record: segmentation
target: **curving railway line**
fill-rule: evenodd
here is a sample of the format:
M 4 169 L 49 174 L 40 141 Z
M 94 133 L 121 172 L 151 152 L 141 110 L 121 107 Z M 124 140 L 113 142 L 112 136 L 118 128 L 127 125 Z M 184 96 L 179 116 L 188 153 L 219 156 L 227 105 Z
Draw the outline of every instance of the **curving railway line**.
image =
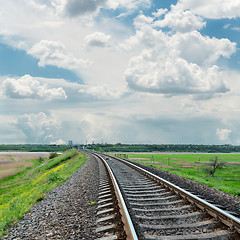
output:
M 185 240 L 202 239 L 211 240 L 224 239 L 240 240 L 240 219 L 235 217 L 211 204 L 167 181 L 141 168 L 122 159 L 101 154 L 92 153 L 99 162 L 100 174 L 99 196 L 98 203 L 97 237 L 102 240 L 121 239 L 144 239 L 175 240 Z

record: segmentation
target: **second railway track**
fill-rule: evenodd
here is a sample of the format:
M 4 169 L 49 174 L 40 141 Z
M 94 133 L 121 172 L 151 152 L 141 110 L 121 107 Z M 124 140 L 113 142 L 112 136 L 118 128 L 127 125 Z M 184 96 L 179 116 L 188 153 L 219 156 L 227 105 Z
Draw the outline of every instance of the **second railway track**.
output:
M 166 181 L 133 165 L 127 165 L 128 163 L 116 158 L 104 155 L 95 154 L 98 158 L 102 158 L 108 164 L 116 179 L 129 212 L 137 235 L 136 239 L 184 240 L 203 239 L 210 240 L 225 239 L 240 240 L 240 219 L 226 213 L 210 204 Z M 132 237 L 125 237 L 128 239 L 132 239 Z M 125 238 L 122 235 L 121 239 Z

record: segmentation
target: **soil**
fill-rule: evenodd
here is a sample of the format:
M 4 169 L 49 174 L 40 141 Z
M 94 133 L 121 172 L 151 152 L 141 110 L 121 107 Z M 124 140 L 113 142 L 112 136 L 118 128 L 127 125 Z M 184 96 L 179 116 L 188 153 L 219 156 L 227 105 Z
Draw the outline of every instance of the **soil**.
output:
M 28 167 L 32 166 L 32 162 L 26 160 L 36 159 L 39 159 L 39 157 L 47 158 L 49 157 L 49 153 L 26 153 L 22 152 L 10 153 L 5 153 L 0 152 L 0 179 L 10 176 L 22 171 L 27 167 Z

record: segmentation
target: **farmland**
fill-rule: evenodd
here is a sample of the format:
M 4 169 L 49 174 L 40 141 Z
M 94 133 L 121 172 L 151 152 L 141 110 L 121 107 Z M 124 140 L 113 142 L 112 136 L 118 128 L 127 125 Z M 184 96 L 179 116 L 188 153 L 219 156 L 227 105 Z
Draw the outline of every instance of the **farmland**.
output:
M 32 167 L 34 164 L 32 160 L 36 160 L 40 158 L 48 158 L 49 154 L 50 153 L 34 153 L 14 152 L 0 152 L 0 180 L 3 178 L 16 174 L 23 171 L 28 167 Z
M 125 155 L 129 160 L 150 166 L 182 176 L 187 178 L 207 185 L 231 194 L 238 196 L 240 196 L 240 154 L 220 154 L 180 153 L 125 153 Z M 217 169 L 214 176 L 209 175 L 205 170 L 211 163 L 210 159 L 218 158 L 219 163 L 223 163 L 222 169 Z M 124 154 L 117 153 L 116 155 L 124 157 Z

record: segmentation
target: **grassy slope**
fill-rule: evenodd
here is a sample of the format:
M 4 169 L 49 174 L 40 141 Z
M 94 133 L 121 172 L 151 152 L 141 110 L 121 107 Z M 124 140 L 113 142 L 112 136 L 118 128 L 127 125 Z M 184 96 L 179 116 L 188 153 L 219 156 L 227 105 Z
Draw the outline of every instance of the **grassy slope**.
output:
M 211 177 L 202 170 L 206 166 L 206 162 L 209 162 L 210 158 L 213 157 L 218 156 L 219 160 L 223 162 L 240 162 L 240 154 L 128 154 L 128 157 L 132 159 L 137 162 L 155 167 L 187 178 L 210 186 L 215 188 L 240 197 L 240 165 L 225 165 L 222 169 L 218 169 L 213 177 Z
M 35 160 L 33 162 L 35 166 L 28 168 L 22 172 L 10 177 L 0 180 L 0 237 L 2 236 L 4 229 L 12 224 L 16 223 L 18 219 L 22 218 L 27 211 L 29 211 L 33 204 L 40 200 L 44 199 L 46 193 L 58 185 L 65 181 L 86 161 L 86 157 L 76 152 L 76 150 L 68 150 L 63 154 L 55 158 L 51 159 L 44 159 L 43 161 Z

